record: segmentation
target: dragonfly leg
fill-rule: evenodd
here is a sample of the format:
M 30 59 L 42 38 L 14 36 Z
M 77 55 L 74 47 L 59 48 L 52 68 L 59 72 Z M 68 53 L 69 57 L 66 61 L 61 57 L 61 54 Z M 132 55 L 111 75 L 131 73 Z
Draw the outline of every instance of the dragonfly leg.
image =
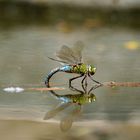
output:
M 85 75 L 81 82 L 83 90 L 84 90 L 84 93 L 87 93 L 87 84 L 88 86 L 87 81 L 87 74 L 85 74 Z M 83 84 L 84 82 L 85 80 L 85 84 Z
M 85 94 L 87 90 L 87 87 L 84 86 L 86 85 L 82 84 L 82 87 L 84 91 Z
M 69 79 L 69 87 L 72 87 L 71 84 L 72 81 L 83 76 L 83 74 L 80 75 L 76 77 L 72 77 L 74 78 Z
M 85 78 L 86 80 L 86 75 L 85 75 L 81 82 L 83 85 Z
M 88 75 L 90 79 L 101 86 L 103 85 L 103 84 L 95 80 L 90 76 L 92 75 Z
M 92 87 L 88 92 L 89 95 L 91 91 L 94 90 L 99 87 L 103 85 L 96 85 Z
M 82 94 L 83 94 L 83 91 L 80 90 L 76 88 L 71 85 L 70 88 L 72 91 L 76 91 Z
M 83 84 L 85 80 L 85 85 L 84 90 L 85 89 L 87 88 L 87 74 L 85 74 L 85 75 L 81 82 L 83 87 L 84 85 L 84 84 Z

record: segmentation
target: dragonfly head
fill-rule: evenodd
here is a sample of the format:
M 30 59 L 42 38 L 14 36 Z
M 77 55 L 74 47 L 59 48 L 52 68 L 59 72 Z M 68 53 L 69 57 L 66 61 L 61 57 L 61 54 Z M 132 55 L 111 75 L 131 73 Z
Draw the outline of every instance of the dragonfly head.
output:
M 96 69 L 93 65 L 89 65 L 88 68 L 88 72 L 92 75 L 94 75 L 96 71 Z

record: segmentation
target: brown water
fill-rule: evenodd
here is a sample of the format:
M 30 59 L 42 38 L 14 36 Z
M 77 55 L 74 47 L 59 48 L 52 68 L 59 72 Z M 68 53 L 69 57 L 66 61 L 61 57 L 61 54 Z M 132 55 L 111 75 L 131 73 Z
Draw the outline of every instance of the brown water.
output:
M 91 103 L 84 104 L 80 112 L 78 105 L 70 105 L 63 110 L 54 112 L 54 116 L 47 120 L 43 120 L 46 113 L 59 107 L 62 101 L 58 99 L 49 92 L 42 92 L 26 90 L 21 93 L 7 93 L 3 91 L 3 88 L 8 86 L 33 87 L 37 84 L 45 87 L 43 83 L 46 76 L 50 70 L 60 65 L 48 59 L 47 56 L 53 57 L 55 51 L 59 50 L 61 46 L 65 44 L 71 46 L 77 41 L 81 41 L 86 45 L 83 53 L 84 59 L 90 57 L 90 63 L 94 63 L 97 68 L 97 71 L 94 77 L 97 80 L 101 82 L 111 81 L 126 82 L 139 82 L 140 66 L 140 41 L 140 35 L 139 31 L 109 28 L 103 28 L 92 30 L 88 30 L 83 28 L 77 29 L 67 33 L 55 28 L 37 27 L 32 26 L 28 27 L 22 27 L 14 29 L 0 31 L 0 88 L 1 86 L 0 95 L 0 137 L 3 139 L 28 139 L 32 140 L 63 139 L 93 139 L 93 138 L 101 140 L 112 139 L 138 139 L 140 136 L 138 131 L 140 130 L 140 88 L 122 87 L 118 87 L 114 88 L 104 87 L 99 88 L 92 92 L 96 97 L 96 101 Z M 57 73 L 51 80 L 51 84 L 58 85 L 67 89 L 56 93 L 61 94 L 77 94 L 77 93 L 68 89 L 68 79 L 74 76 L 73 74 Z M 76 79 L 73 83 L 77 88 L 81 89 L 80 81 Z M 60 131 L 67 131 L 67 133 L 63 133 Z M 92 84 L 90 79 L 88 83 Z

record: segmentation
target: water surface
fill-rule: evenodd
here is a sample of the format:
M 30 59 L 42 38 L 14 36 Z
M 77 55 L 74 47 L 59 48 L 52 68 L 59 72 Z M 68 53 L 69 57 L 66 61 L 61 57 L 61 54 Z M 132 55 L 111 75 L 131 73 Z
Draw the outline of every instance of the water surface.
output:
M 82 29 L 73 30 L 70 32 L 65 33 L 55 28 L 39 27 L 29 27 L 21 27 L 16 29 L 4 30 L 0 30 L 0 84 L 1 88 L 0 93 L 0 119 L 29 120 L 33 120 L 47 122 L 49 121 L 54 122 L 61 122 L 67 118 L 73 118 L 72 122 L 74 122 L 83 125 L 86 129 L 88 122 L 96 123 L 94 122 L 120 122 L 122 123 L 127 122 L 140 123 L 140 99 L 139 88 L 123 87 L 110 88 L 108 87 L 101 87 L 91 92 L 96 96 L 96 101 L 91 103 L 83 104 L 80 115 L 75 115 L 73 112 L 78 108 L 77 105 L 71 105 L 66 109 L 61 111 L 53 117 L 48 120 L 43 120 L 46 113 L 60 105 L 61 101 L 59 100 L 49 92 L 42 92 L 26 90 L 21 93 L 7 93 L 2 90 L 5 87 L 10 86 L 31 87 L 36 85 L 45 87 L 44 82 L 45 77 L 54 67 L 60 66 L 58 63 L 48 59 L 47 56 L 53 57 L 55 52 L 63 45 L 72 46 L 77 41 L 82 41 L 85 45 L 83 53 L 86 62 L 93 64 L 97 67 L 97 71 L 94 77 L 97 80 L 101 82 L 111 81 L 124 82 L 139 82 L 140 61 L 139 48 L 140 33 L 138 31 L 116 28 L 104 28 L 92 30 Z M 65 88 L 67 89 L 56 93 L 61 94 L 77 94 L 77 92 L 71 91 L 68 87 L 68 79 L 74 76 L 73 74 L 57 73 L 51 80 L 51 84 Z M 73 82 L 73 84 L 81 90 L 80 79 Z M 129 47 L 133 41 L 137 43 L 136 47 L 132 48 Z M 90 86 L 93 83 L 89 80 Z

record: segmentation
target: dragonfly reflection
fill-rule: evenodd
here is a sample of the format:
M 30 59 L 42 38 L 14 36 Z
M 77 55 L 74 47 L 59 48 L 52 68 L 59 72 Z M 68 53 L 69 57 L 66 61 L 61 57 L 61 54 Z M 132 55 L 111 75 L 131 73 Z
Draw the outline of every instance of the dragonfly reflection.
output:
M 76 79 L 82 77 L 83 77 L 82 82 L 81 80 L 82 85 L 85 81 L 85 85 L 87 85 L 87 78 L 88 76 L 91 80 L 100 85 L 102 85 L 101 83 L 97 81 L 92 78 L 92 75 L 94 75 L 96 71 L 96 69 L 94 65 L 88 65 L 84 63 L 83 64 L 82 56 L 83 44 L 81 42 L 77 42 L 73 48 L 69 48 L 68 46 L 62 46 L 61 48 L 56 54 L 57 59 L 52 58 L 48 57 L 52 60 L 60 62 L 63 66 L 59 67 L 56 68 L 51 71 L 47 76 L 45 81 L 45 85 L 48 87 L 50 87 L 49 83 L 50 79 L 55 73 L 60 72 L 73 73 L 80 74 L 76 77 L 72 77 L 74 78 L 69 79 L 69 87 L 71 87 L 71 82 Z
M 91 103 L 95 101 L 96 100 L 96 96 L 92 93 L 91 92 L 91 91 L 96 88 L 94 87 L 93 87 L 89 90 L 87 92 L 86 87 L 82 86 L 82 90 L 76 89 L 78 88 L 71 87 L 71 90 L 78 92 L 78 94 L 74 94 L 60 95 L 53 91 L 50 92 L 55 96 L 55 97 L 61 101 L 61 104 L 60 104 L 55 108 L 47 112 L 44 117 L 44 120 L 47 120 L 54 117 L 55 116 L 60 112 L 69 107 L 73 105 L 74 105 L 74 110 L 73 110 L 66 116 L 62 119 L 60 123 L 60 127 L 62 131 L 68 131 L 71 127 L 74 120 L 76 118 L 82 113 L 82 106 L 85 104 Z

